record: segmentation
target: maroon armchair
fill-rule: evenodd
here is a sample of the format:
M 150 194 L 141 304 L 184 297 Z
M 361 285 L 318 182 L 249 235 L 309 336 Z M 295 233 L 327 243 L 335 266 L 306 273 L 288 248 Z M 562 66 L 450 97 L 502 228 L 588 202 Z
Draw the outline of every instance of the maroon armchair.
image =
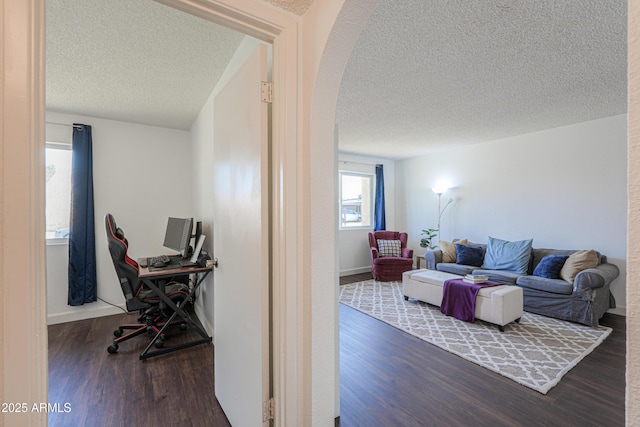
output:
M 373 279 L 381 281 L 393 281 L 402 279 L 402 273 L 412 269 L 413 261 L 413 250 L 407 248 L 408 234 L 404 232 L 384 231 L 376 231 L 368 234 L 369 238 Z

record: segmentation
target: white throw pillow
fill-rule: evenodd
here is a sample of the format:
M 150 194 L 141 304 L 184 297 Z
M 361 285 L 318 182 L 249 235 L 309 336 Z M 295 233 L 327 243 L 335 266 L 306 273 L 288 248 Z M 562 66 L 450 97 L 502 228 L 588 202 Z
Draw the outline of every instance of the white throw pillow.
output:
M 386 240 L 378 239 L 377 241 L 379 256 L 382 257 L 401 257 L 401 240 Z

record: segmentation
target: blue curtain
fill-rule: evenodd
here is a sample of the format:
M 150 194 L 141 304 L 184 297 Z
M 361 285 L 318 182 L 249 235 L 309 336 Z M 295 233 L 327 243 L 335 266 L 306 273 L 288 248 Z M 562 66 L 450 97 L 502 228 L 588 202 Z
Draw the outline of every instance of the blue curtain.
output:
M 69 285 L 68 298 L 68 305 L 75 306 L 96 301 L 97 296 L 94 213 L 94 207 L 92 161 L 92 145 L 91 126 L 80 124 L 74 124 L 72 148 L 71 207 L 69 242 L 69 255 L 68 278 Z
M 384 180 L 383 165 L 378 164 L 376 167 L 376 191 L 375 198 L 374 221 L 374 231 L 382 230 L 386 230 L 385 206 L 384 195 Z

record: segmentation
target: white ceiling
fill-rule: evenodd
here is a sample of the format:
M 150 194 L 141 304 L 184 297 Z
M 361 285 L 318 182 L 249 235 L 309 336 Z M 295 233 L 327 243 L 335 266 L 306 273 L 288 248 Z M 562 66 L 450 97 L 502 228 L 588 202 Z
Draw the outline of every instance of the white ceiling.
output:
M 46 35 L 46 106 L 49 111 L 73 113 L 144 124 L 185 130 L 189 129 L 244 36 L 237 32 L 149 0 L 47 0 Z M 262 0 L 277 7 L 302 16 L 314 0 Z
M 243 38 L 241 34 L 149 0 L 47 0 L 46 58 L 46 110 L 87 115 L 150 125 L 188 130 L 211 92 L 225 67 Z
M 302 16 L 306 12 L 313 2 L 315 0 L 262 0 L 275 6 L 293 13 L 297 15 Z
M 626 1 L 618 0 L 431 0 L 381 0 L 357 43 L 345 71 L 337 105 L 341 152 L 400 159 L 459 145 L 478 143 L 618 114 L 626 113 Z M 188 130 L 244 35 L 148 0 L 47 0 L 46 101 L 48 111 L 65 112 Z M 313 0 L 263 0 L 292 13 L 303 15 Z
M 400 159 L 460 145 L 479 143 L 609 116 L 626 113 L 626 1 L 618 0 L 432 0 L 381 0 L 354 48 L 344 74 L 337 107 L 340 151 Z

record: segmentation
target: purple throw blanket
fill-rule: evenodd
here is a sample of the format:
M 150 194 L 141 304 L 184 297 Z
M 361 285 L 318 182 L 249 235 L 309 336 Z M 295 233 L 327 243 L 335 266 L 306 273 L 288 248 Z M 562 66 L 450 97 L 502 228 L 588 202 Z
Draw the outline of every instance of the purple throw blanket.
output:
M 461 279 L 449 279 L 444 282 L 443 287 L 443 295 L 440 310 L 443 314 L 454 317 L 460 320 L 471 322 L 475 322 L 475 308 L 477 296 L 481 288 L 501 285 L 500 283 L 487 281 L 480 284 L 474 284 L 465 282 Z

